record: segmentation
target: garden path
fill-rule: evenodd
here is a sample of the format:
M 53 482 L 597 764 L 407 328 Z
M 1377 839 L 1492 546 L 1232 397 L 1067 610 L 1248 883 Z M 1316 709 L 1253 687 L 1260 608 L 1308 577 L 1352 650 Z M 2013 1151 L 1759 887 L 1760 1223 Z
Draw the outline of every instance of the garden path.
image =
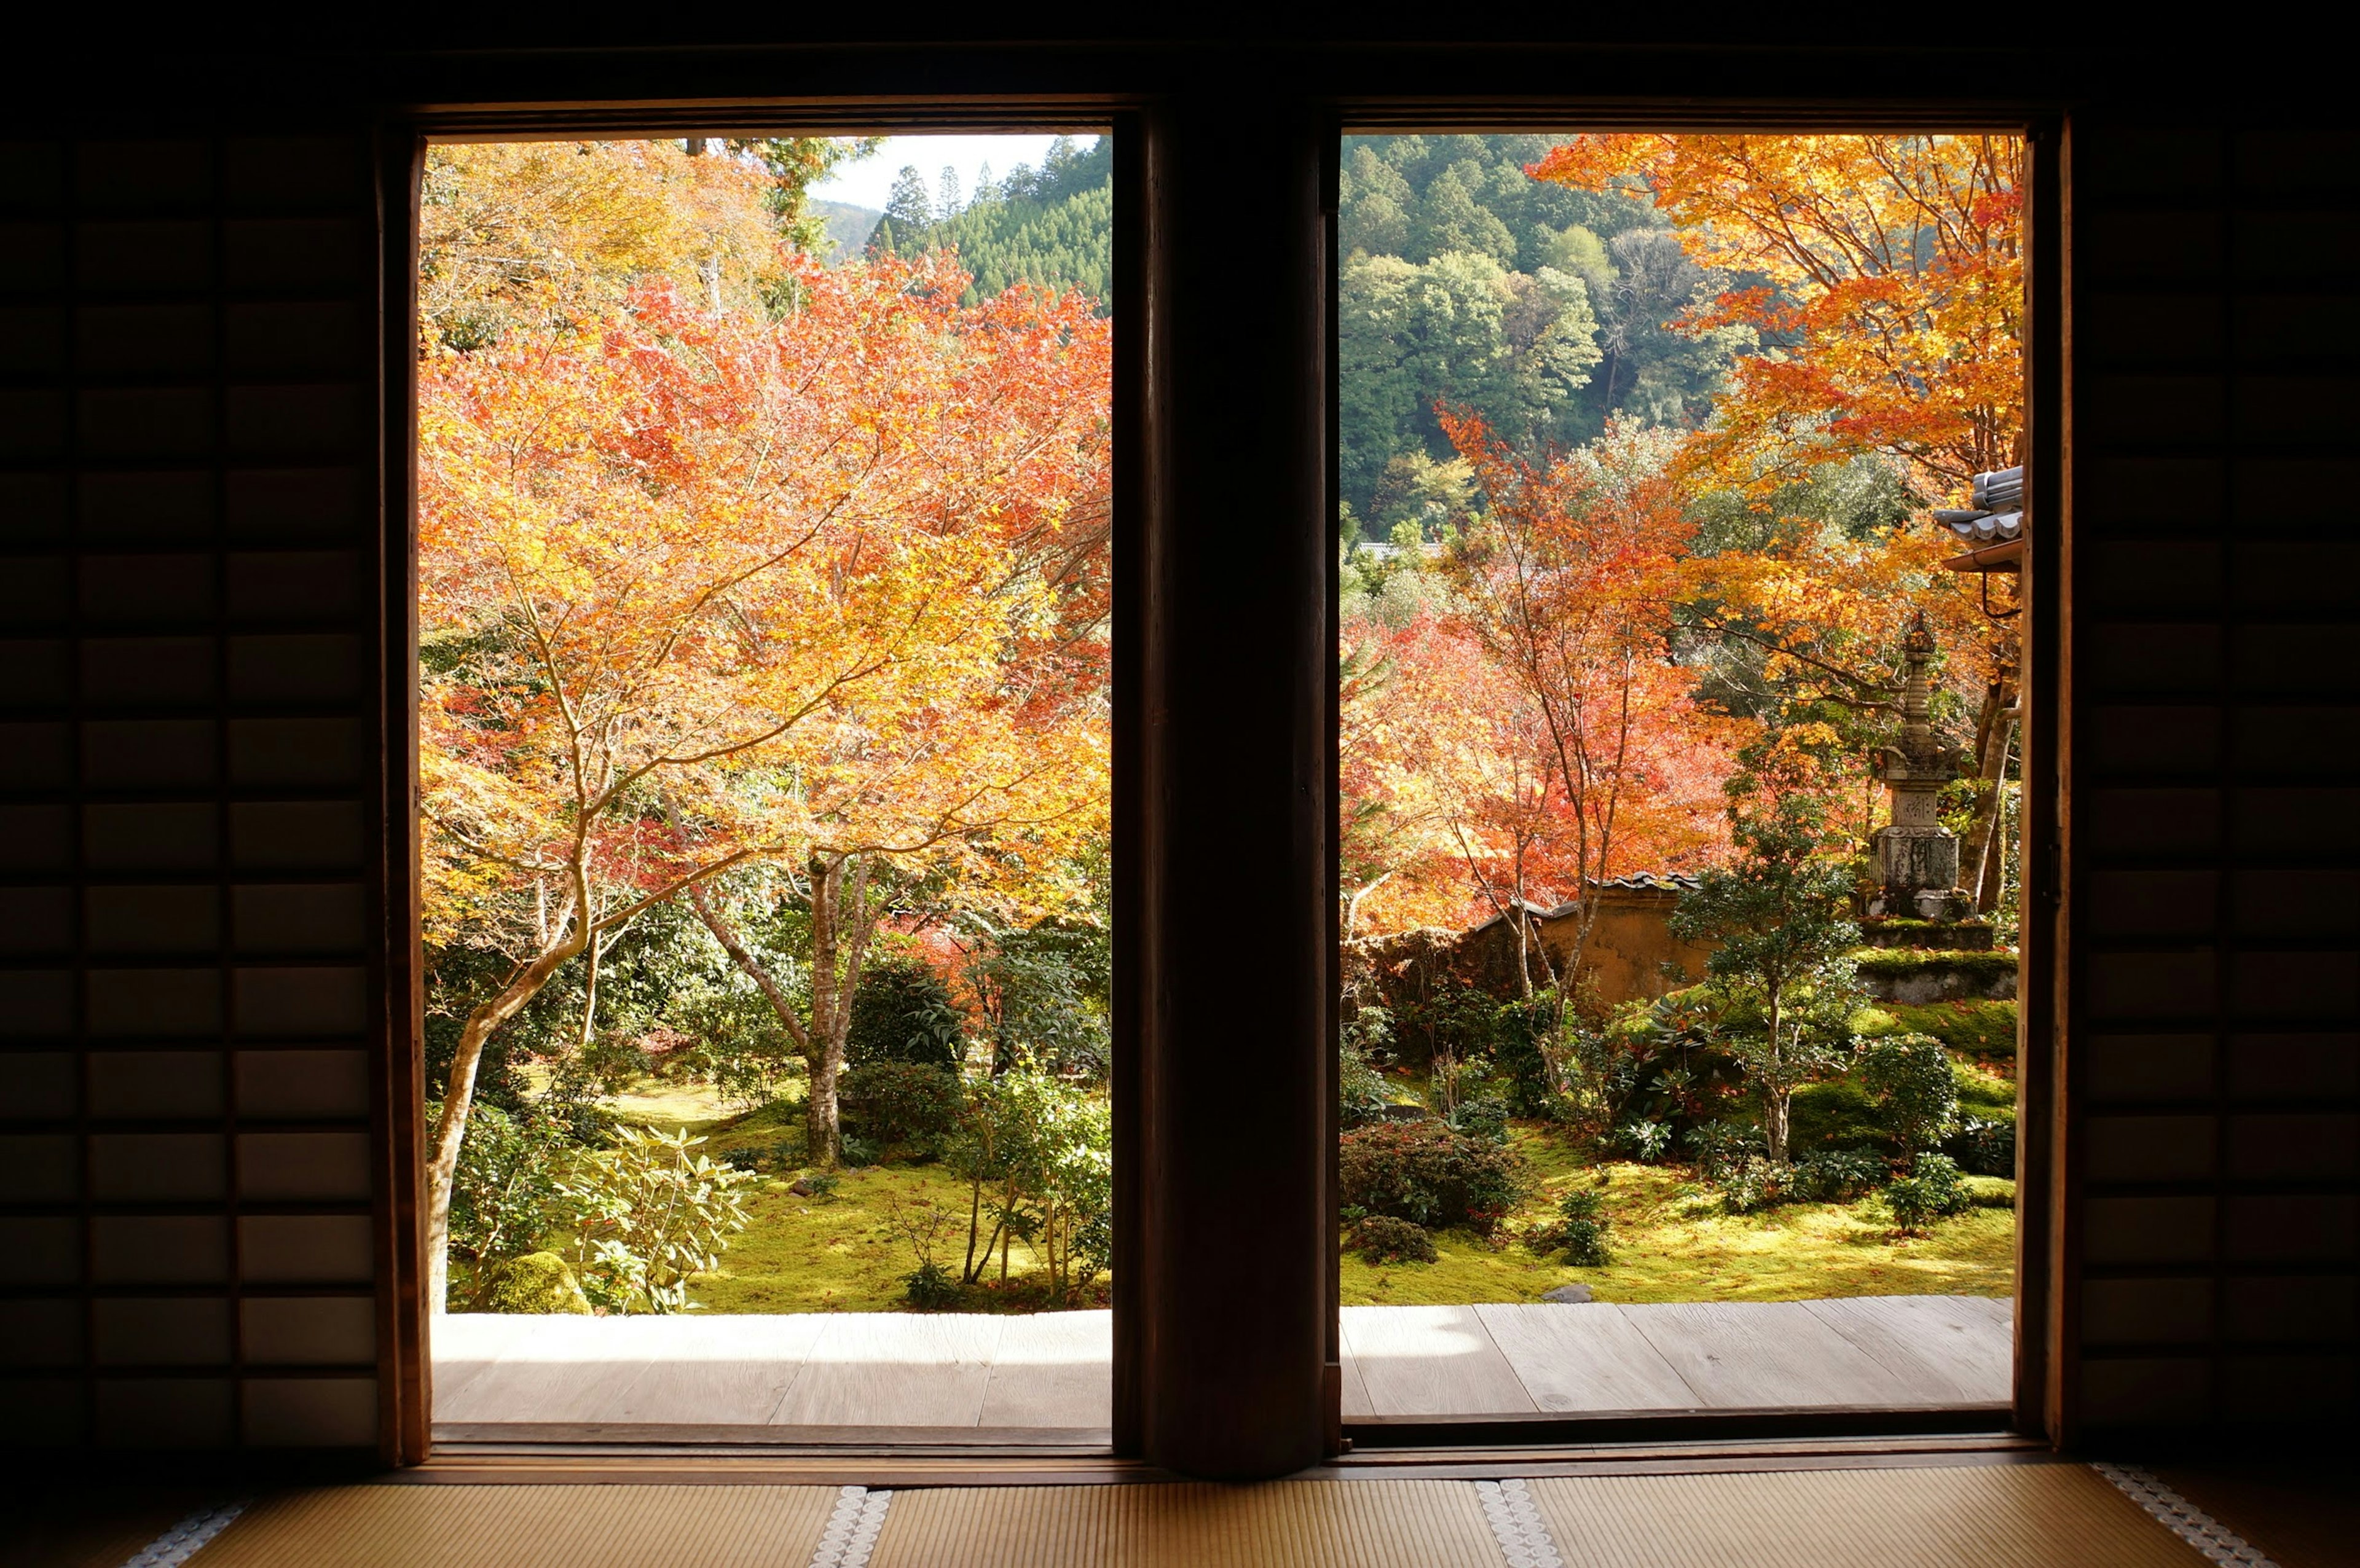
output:
M 1105 1443 L 1110 1426 L 1111 1313 L 1102 1311 L 1022 1316 L 876 1313 L 606 1317 L 449 1314 L 432 1325 L 437 1438 L 452 1442 L 520 1436 L 524 1425 L 554 1441 L 654 1435 L 662 1427 L 682 1437 L 840 1442 L 918 1429 L 956 1429 L 965 1441 Z M 1964 1296 L 1907 1296 L 1788 1302 L 1360 1307 L 1343 1309 L 1344 1419 L 1859 1407 L 1898 1409 L 2004 1405 L 2009 1398 L 2013 1330 L 2010 1302 Z

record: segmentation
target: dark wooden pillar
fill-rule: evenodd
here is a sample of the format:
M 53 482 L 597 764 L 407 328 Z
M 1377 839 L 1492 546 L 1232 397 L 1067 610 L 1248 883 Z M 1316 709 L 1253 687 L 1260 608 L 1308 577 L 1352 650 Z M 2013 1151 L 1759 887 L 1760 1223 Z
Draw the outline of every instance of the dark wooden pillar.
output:
M 1327 1428 L 1331 1225 L 1325 1129 L 1329 1068 L 1333 635 L 1328 632 L 1333 507 L 1328 494 L 1326 256 L 1320 122 L 1280 93 L 1175 100 L 1142 118 L 1132 239 L 1146 241 L 1131 344 L 1158 395 L 1142 413 L 1132 584 L 1124 638 L 1137 682 L 1120 765 L 1127 917 L 1136 922 L 1133 1067 L 1118 1112 L 1129 1143 L 1120 1211 L 1130 1225 L 1118 1276 L 1131 1380 L 1118 1386 L 1119 1442 L 1149 1460 L 1188 1474 L 1237 1477 L 1281 1475 L 1320 1459 Z

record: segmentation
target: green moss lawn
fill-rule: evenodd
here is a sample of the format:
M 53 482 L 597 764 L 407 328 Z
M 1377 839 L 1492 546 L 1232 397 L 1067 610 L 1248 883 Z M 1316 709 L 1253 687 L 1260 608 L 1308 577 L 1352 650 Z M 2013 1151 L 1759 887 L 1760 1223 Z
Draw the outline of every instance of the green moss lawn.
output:
M 896 1164 L 841 1171 L 836 1192 L 822 1199 L 792 1192 L 793 1168 L 765 1178 L 748 1195 L 749 1225 L 734 1238 L 718 1270 L 694 1278 L 691 1299 L 705 1311 L 735 1314 L 903 1310 L 903 1279 L 918 1266 L 908 1243 L 890 1225 L 892 1206 L 927 1200 L 961 1216 L 956 1236 L 937 1250 L 937 1258 L 956 1269 L 964 1258 L 967 1185 L 939 1164 Z M 801 1101 L 777 1101 L 751 1114 L 734 1112 L 710 1089 L 644 1080 L 603 1103 L 625 1121 L 658 1127 L 683 1128 L 707 1137 L 704 1152 L 717 1159 L 734 1150 L 770 1151 L 801 1127 Z M 1010 1250 L 1010 1280 L 1020 1285 L 1033 1269 L 1030 1256 L 1021 1243 Z M 1006 1300 L 1006 1311 L 1038 1310 L 1020 1290 Z M 989 1310 L 998 1304 L 990 1291 L 970 1300 L 967 1310 Z
M 1371 1266 L 1347 1252 L 1341 1269 L 1342 1304 L 1437 1304 L 1536 1301 L 1546 1289 L 1579 1281 L 1607 1301 L 1785 1301 L 1876 1294 L 2010 1294 L 2014 1277 L 2013 1182 L 1971 1178 L 1982 1206 L 1936 1224 L 1929 1236 L 1895 1241 L 1890 1222 L 1873 1199 L 1852 1204 L 1792 1204 L 1752 1215 L 1726 1215 L 1717 1196 L 1676 1170 L 1622 1162 L 1596 1167 L 1579 1165 L 1560 1142 L 1542 1129 L 1519 1125 L 1512 1136 L 1531 1164 L 1537 1191 L 1491 1242 L 1461 1230 L 1437 1234 L 1437 1263 Z M 1614 1262 L 1602 1268 L 1573 1268 L 1537 1255 L 1512 1236 L 1546 1218 L 1564 1192 L 1577 1185 L 1595 1185 L 1605 1196 Z
M 1878 1203 L 1790 1204 L 1753 1215 L 1725 1214 L 1717 1195 L 1677 1169 L 1619 1162 L 1589 1167 L 1547 1127 L 1519 1123 L 1511 1133 L 1534 1178 L 1534 1192 L 1491 1242 L 1462 1230 L 1438 1233 L 1437 1263 L 1370 1265 L 1347 1252 L 1340 1271 L 1344 1305 L 1531 1301 L 1554 1286 L 1580 1281 L 1608 1301 L 1782 1301 L 1874 1294 L 1953 1293 L 2004 1297 L 2014 1290 L 2013 1183 L 1992 1178 L 1971 1178 L 1980 1206 L 1936 1224 L 1929 1236 L 1896 1240 Z M 749 1195 L 752 1224 L 734 1239 L 718 1269 L 694 1281 L 693 1299 L 707 1312 L 743 1313 L 901 1311 L 903 1280 L 917 1262 L 890 1221 L 893 1205 L 928 1200 L 963 1218 L 967 1189 L 943 1166 L 898 1164 L 845 1171 L 830 1197 L 803 1197 L 789 1190 L 795 1171 L 766 1161 L 772 1171 Z M 705 1134 L 712 1156 L 747 1149 L 768 1155 L 800 1125 L 801 1104 L 781 1101 L 749 1114 L 734 1112 L 709 1090 L 645 1081 L 606 1103 L 626 1121 Z M 1564 1191 L 1585 1183 L 1604 1193 L 1615 1261 L 1601 1268 L 1569 1268 L 1514 1238 L 1548 1217 Z M 1798 1151 L 1846 1140 L 1866 1110 L 1848 1083 L 1817 1084 L 1797 1096 L 1795 1131 Z M 1962 1110 L 1987 1116 L 2013 1109 L 2014 1085 L 1994 1074 L 1961 1068 Z M 969 1310 L 1038 1310 L 1021 1289 L 1032 1265 L 1022 1245 L 1011 1249 L 1009 1295 L 981 1294 Z M 937 1255 L 955 1269 L 964 1254 L 964 1223 Z

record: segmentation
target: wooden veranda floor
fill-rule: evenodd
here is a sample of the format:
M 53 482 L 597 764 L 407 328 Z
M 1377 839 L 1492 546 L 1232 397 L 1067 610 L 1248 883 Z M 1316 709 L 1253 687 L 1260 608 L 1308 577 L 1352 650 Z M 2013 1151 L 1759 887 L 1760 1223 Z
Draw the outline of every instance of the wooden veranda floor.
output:
M 555 1436 L 619 1436 L 613 1428 L 735 1428 L 763 1441 L 843 1439 L 866 1429 L 944 1429 L 967 1440 L 1105 1443 L 1110 1426 L 1110 1313 L 1101 1311 L 1030 1316 L 880 1314 L 595 1318 L 452 1314 L 433 1323 L 434 1415 L 438 1436 L 459 1441 L 525 1423 Z M 1343 1310 L 1345 1419 L 1856 1407 L 1914 1409 L 2005 1404 L 2008 1398 L 2013 1332 L 2010 1303 L 1978 1297 L 1861 1297 L 1808 1302 L 1364 1307 Z

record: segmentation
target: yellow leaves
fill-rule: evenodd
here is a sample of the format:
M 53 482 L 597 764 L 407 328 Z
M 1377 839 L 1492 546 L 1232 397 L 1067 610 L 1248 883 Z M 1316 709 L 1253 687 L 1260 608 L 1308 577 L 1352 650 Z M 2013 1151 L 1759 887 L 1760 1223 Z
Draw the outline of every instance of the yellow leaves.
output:
M 421 774 L 439 854 L 524 866 L 584 863 L 607 879 L 660 881 L 687 860 L 746 851 L 797 858 L 823 846 L 935 859 L 1042 859 L 1104 820 L 1106 757 L 1103 688 L 1054 660 L 1059 629 L 1099 591 L 1104 564 L 1050 577 L 1038 521 L 1104 515 L 1109 453 L 1104 325 L 1059 355 L 1009 363 L 999 337 L 965 332 L 959 311 L 912 309 L 901 286 L 925 268 L 802 270 L 803 309 L 784 320 L 693 313 L 662 290 L 642 290 L 559 354 L 552 335 L 517 332 L 498 348 L 431 365 L 421 381 L 421 620 L 438 661 L 424 678 Z M 455 873 L 432 885 L 452 909 L 470 896 Z M 1043 447 L 1062 447 L 1062 463 L 1029 461 Z

